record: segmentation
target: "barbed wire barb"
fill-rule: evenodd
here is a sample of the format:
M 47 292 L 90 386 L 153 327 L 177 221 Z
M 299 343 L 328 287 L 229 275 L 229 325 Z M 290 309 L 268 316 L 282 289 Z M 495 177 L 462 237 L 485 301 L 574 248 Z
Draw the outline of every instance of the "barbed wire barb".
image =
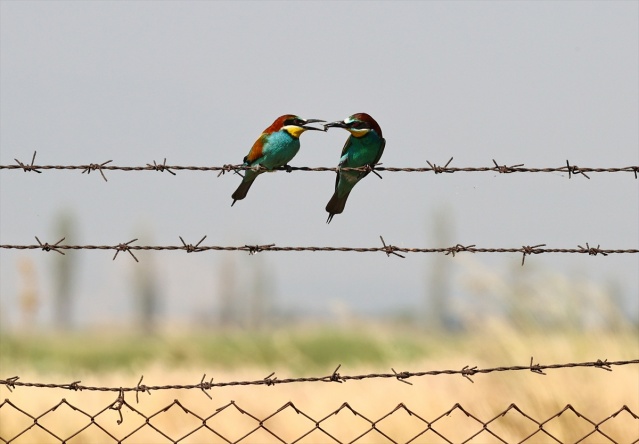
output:
M 253 255 L 259 252 L 260 252 L 272 249 L 271 248 L 275 247 L 275 244 L 268 244 L 264 245 L 245 245 L 243 248 L 249 252 L 249 255 Z
M 107 160 L 109 161 L 104 162 L 101 164 L 93 164 L 86 165 L 82 172 L 83 175 L 85 173 L 90 174 L 91 171 L 98 170 L 102 176 L 103 180 L 104 179 L 107 183 L 108 181 L 103 171 L 103 168 L 108 164 L 112 162 L 112 160 Z
M 469 251 L 472 253 L 476 253 L 472 249 L 477 246 L 474 244 L 468 246 L 464 246 L 460 244 L 455 245 L 455 246 L 447 248 L 446 251 L 445 255 L 452 255 L 454 258 L 456 253 L 465 251 Z
M 540 364 L 533 364 L 533 357 L 531 357 L 530 360 L 530 371 L 541 375 L 545 375 L 547 374 L 543 372 L 542 367 Z
M 227 172 L 232 172 L 241 176 L 241 178 L 245 176 L 239 172 L 237 169 L 243 165 L 224 164 L 220 169 L 220 170 L 217 176 L 218 178 L 223 175 Z
M 166 158 L 164 158 L 164 160 L 162 164 L 157 164 L 155 160 L 153 160 L 153 165 L 147 163 L 147 166 L 154 169 L 154 170 L 159 171 L 161 172 L 166 171 L 173 175 L 174 176 L 177 174 L 171 170 L 170 167 L 166 167 Z
M 577 246 L 585 252 L 586 252 L 590 255 L 595 256 L 598 254 L 602 254 L 603 256 L 607 256 L 608 254 L 604 252 L 600 249 L 600 245 L 599 245 L 595 248 L 591 248 L 587 242 L 586 243 L 586 248 L 585 248 L 580 245 Z
M 112 260 L 115 260 L 119 253 L 119 252 L 124 251 L 128 252 L 133 258 L 136 262 L 140 262 L 139 261 L 136 256 L 135 256 L 131 250 L 132 247 L 128 245 L 138 240 L 137 238 L 126 243 L 122 243 L 118 244 L 115 248 L 116 252 Z
M 462 368 L 462 369 L 460 374 L 465 378 L 472 383 L 474 383 L 474 381 L 469 377 L 475 375 L 477 372 L 477 366 L 470 367 L 467 365 Z
M 500 166 L 495 159 L 492 159 L 493 164 L 494 162 L 495 167 L 499 173 L 504 174 L 509 173 L 516 172 L 516 169 L 524 166 L 524 164 L 518 164 L 510 166 L 505 166 L 507 165 Z
M 539 245 L 531 246 L 522 246 L 522 260 L 521 265 L 523 266 L 525 262 L 526 255 L 539 254 L 543 252 L 543 250 L 538 249 L 547 245 L 545 244 L 537 244 Z
M 15 376 L 13 377 L 7 378 L 6 382 L 6 386 L 9 391 L 12 392 L 15 387 L 15 382 L 18 381 L 19 377 L 20 376 Z
M 74 391 L 80 391 L 82 390 L 80 386 L 79 385 L 81 382 L 81 380 L 76 380 L 78 381 L 74 381 L 69 384 L 68 385 L 68 389 Z
M 277 378 L 278 377 L 273 378 L 273 377 L 275 374 L 275 372 L 270 373 L 267 377 L 263 378 L 264 384 L 268 386 L 272 386 L 276 384 Z
M 588 179 L 590 179 L 590 178 L 585 172 L 575 165 L 571 166 L 568 160 L 566 160 L 566 168 L 568 172 L 569 180 L 573 174 L 580 174 L 584 176 Z
M 406 257 L 396 252 L 397 248 L 391 245 L 386 245 L 386 244 L 382 236 L 380 234 L 380 238 L 383 245 L 383 250 L 387 255 L 389 258 L 391 254 L 395 255 L 401 258 L 405 258 Z
M 399 373 L 394 370 L 394 368 L 391 368 L 397 380 L 401 382 L 409 385 L 413 385 L 412 383 L 406 380 L 406 379 L 410 377 L 412 375 L 408 372 L 401 372 Z
M 136 404 L 139 403 L 139 393 L 141 392 L 145 392 L 151 395 L 151 392 L 147 389 L 146 385 L 141 384 L 143 380 L 144 376 L 142 374 L 135 388 Z
M 607 360 L 608 359 L 604 359 L 604 361 L 601 361 L 599 358 L 596 362 L 595 367 L 604 370 L 611 372 L 612 372 L 612 368 L 608 365 Z
M 339 364 L 333 372 L 328 378 L 328 381 L 333 382 L 343 383 L 344 382 L 341 377 L 338 371 L 341 367 L 342 364 Z
M 446 164 L 442 167 L 435 164 L 431 164 L 431 162 L 427 160 L 428 165 L 430 166 L 432 171 L 436 174 L 445 173 L 453 173 L 454 171 L 448 169 L 449 164 L 453 161 L 453 157 L 451 157 Z
M 368 164 L 363 167 L 367 173 L 370 172 L 371 172 L 376 175 L 379 179 L 383 179 L 383 178 L 376 170 L 378 167 L 379 166 L 383 164 L 381 162 L 374 165 L 368 165 Z
M 206 373 L 204 373 L 201 380 L 199 384 L 200 388 L 201 391 L 211 400 L 213 399 L 211 395 L 207 392 L 207 390 L 211 390 L 214 379 L 213 376 L 209 381 L 205 381 L 206 375 Z
M 35 237 L 38 243 L 42 250 L 43 251 L 50 251 L 52 250 L 63 255 L 65 255 L 65 253 L 59 250 L 59 244 L 66 239 L 64 237 L 57 242 L 55 244 L 51 245 L 47 243 L 42 244 L 42 243 L 36 235 Z
M 203 251 L 203 250 L 198 248 L 201 243 L 206 239 L 207 235 L 204 235 L 196 245 L 194 246 L 191 244 L 186 244 L 182 237 L 178 236 L 180 239 L 183 245 L 186 252 L 189 253 Z
M 36 166 L 35 168 L 34 165 L 35 159 L 37 151 L 34 151 L 33 157 L 30 165 L 26 165 L 17 159 L 13 158 L 18 164 L 19 167 L 23 169 L 24 172 L 28 172 L 33 171 L 40 174 L 43 171 L 39 171 Z

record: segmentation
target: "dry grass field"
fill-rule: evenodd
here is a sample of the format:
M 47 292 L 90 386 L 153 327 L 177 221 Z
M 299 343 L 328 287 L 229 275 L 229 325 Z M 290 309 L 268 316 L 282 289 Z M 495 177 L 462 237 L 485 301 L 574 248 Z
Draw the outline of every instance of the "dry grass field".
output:
M 139 394 L 139 404 L 134 393 L 125 393 L 122 425 L 117 411 L 108 409 L 96 416 L 94 424 L 85 413 L 93 417 L 115 401 L 118 393 L 18 387 L 11 391 L 0 385 L 0 400 L 6 399 L 31 415 L 38 416 L 64 400 L 83 412 L 64 405 L 38 419 L 38 424 L 70 443 L 112 442 L 100 427 L 121 440 L 147 421 L 130 407 L 151 418 L 148 424 L 123 441 L 129 443 L 168 442 L 235 442 L 257 427 L 261 421 L 291 401 L 302 414 L 289 406 L 264 422 L 262 427 L 243 439 L 242 443 L 291 442 L 311 431 L 299 443 L 350 441 L 363 443 L 390 442 L 383 434 L 404 443 L 428 427 L 417 416 L 431 422 L 458 404 L 483 423 L 491 420 L 514 403 L 529 417 L 543 423 L 570 403 L 584 418 L 569 410 L 545 424 L 543 429 L 562 442 L 602 443 L 607 442 L 631 443 L 639 441 L 639 419 L 624 411 L 602 424 L 598 431 L 579 441 L 595 429 L 588 421 L 599 423 L 625 405 L 634 413 L 639 414 L 639 368 L 635 365 L 614 367 L 612 372 L 594 368 L 554 369 L 541 376 L 528 371 L 475 374 L 472 383 L 458 374 L 410 378 L 411 386 L 392 379 L 373 379 L 340 383 L 309 382 L 263 386 L 222 387 L 209 391 L 212 401 L 199 390 L 165 390 Z M 22 382 L 64 383 L 79 380 L 86 386 L 131 387 L 144 375 L 143 385 L 197 384 L 205 373 L 216 382 L 262 379 L 273 371 L 278 378 L 328 375 L 341 362 L 341 375 L 408 371 L 460 369 L 466 365 L 482 368 L 528 364 L 531 356 L 540 364 L 635 359 L 639 356 L 639 342 L 635 331 L 608 333 L 517 333 L 507 328 L 493 327 L 477 335 L 458 335 L 452 338 L 366 325 L 356 330 L 307 329 L 256 335 L 253 339 L 243 334 L 226 333 L 224 342 L 196 335 L 176 336 L 146 342 L 123 336 L 120 341 L 99 336 L 82 338 L 30 339 L 3 338 L 0 357 L 2 378 L 19 375 Z M 525 443 L 557 442 L 514 408 L 484 429 L 480 423 L 457 408 L 412 442 L 448 442 L 462 442 L 473 436 L 472 443 L 519 442 L 533 434 Z M 14 436 L 32 424 L 34 420 L 5 403 L 0 409 L 0 439 L 17 443 L 61 442 L 36 426 L 13 441 Z M 395 409 L 402 402 L 414 415 L 401 408 L 375 425 L 376 431 L 370 425 Z M 203 418 L 216 433 L 201 427 L 202 421 L 179 406 Z M 332 416 L 346 401 L 358 415 L 345 407 Z M 106 362 L 91 366 L 100 354 Z M 148 357 L 140 358 L 143 348 L 151 351 Z M 232 406 L 217 411 L 232 402 L 246 413 Z M 217 336 L 212 331 L 201 335 Z

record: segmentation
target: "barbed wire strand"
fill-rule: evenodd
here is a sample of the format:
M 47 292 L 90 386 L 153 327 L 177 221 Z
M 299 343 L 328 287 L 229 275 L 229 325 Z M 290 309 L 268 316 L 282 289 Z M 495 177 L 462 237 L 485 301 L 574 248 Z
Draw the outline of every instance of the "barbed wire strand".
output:
M 60 254 L 65 255 L 64 250 L 115 250 L 114 261 L 120 252 L 128 252 L 137 263 L 139 261 L 132 251 L 185 251 L 189 253 L 208 251 L 245 251 L 251 255 L 261 252 L 347 252 L 370 253 L 384 252 L 387 256 L 394 255 L 405 259 L 401 253 L 441 253 L 454 256 L 459 252 L 482 253 L 517 253 L 522 254 L 522 265 L 524 265 L 526 256 L 542 254 L 586 254 L 592 256 L 600 255 L 605 256 L 613 254 L 639 254 L 639 249 L 603 249 L 598 245 L 592 248 L 587 242 L 585 246 L 579 245 L 575 248 L 545 248 L 547 244 L 525 245 L 520 247 L 504 248 L 486 248 L 478 247 L 474 244 L 466 246 L 458 244 L 451 247 L 433 248 L 414 248 L 400 247 L 387 244 L 381 235 L 382 247 L 361 247 L 305 246 L 279 247 L 274 244 L 233 246 L 201 245 L 207 236 L 203 237 L 197 244 L 187 244 L 181 236 L 179 237 L 183 245 L 131 245 L 136 239 L 114 245 L 70 245 L 60 244 L 66 239 L 63 238 L 53 244 L 47 242 L 43 243 L 35 236 L 38 243 L 29 245 L 19 244 L 1 244 L 0 249 L 55 251 Z
M 288 165 L 275 168 L 271 171 L 285 171 L 290 173 L 294 171 L 313 172 L 357 171 L 366 172 L 373 172 L 381 178 L 378 172 L 404 172 L 415 173 L 432 172 L 436 174 L 464 172 L 496 172 L 501 174 L 520 173 L 567 173 L 569 180 L 574 175 L 581 175 L 590 180 L 588 173 L 633 173 L 636 180 L 639 176 L 639 166 L 634 165 L 622 167 L 580 167 L 572 164 L 566 159 L 566 166 L 534 168 L 524 167 L 524 164 L 500 165 L 496 160 L 492 159 L 493 166 L 475 167 L 451 167 L 452 156 L 445 165 L 441 166 L 426 160 L 427 167 L 383 167 L 381 162 L 373 167 L 367 166 L 354 168 L 350 167 L 296 167 Z M 166 157 L 161 165 L 154 160 L 144 166 L 126 166 L 108 165 L 114 160 L 110 160 L 100 163 L 93 163 L 77 165 L 35 165 L 36 152 L 34 152 L 31 163 L 27 164 L 15 158 L 16 164 L 0 165 L 0 170 L 21 170 L 25 172 L 31 172 L 42 173 L 42 170 L 79 170 L 83 173 L 89 174 L 93 171 L 99 171 L 103 179 L 107 181 L 104 171 L 122 171 L 129 172 L 152 171 L 166 171 L 175 176 L 177 171 L 219 172 L 218 177 L 228 172 L 240 173 L 241 171 L 250 169 L 267 170 L 262 167 L 253 167 L 240 164 L 225 164 L 221 166 L 198 166 L 166 165 Z
M 460 369 L 437 370 L 413 372 L 405 371 L 398 372 L 391 368 L 392 373 L 375 373 L 355 375 L 342 375 L 338 372 L 341 368 L 341 364 L 329 375 L 324 376 L 306 377 L 279 379 L 274 372 L 263 378 L 255 380 L 232 381 L 224 382 L 214 382 L 214 378 L 206 379 L 205 373 L 200 381 L 194 384 L 184 384 L 151 386 L 143 384 L 143 375 L 135 386 L 123 387 L 101 387 L 82 385 L 80 380 L 69 383 L 45 383 L 20 381 L 20 376 L 15 376 L 0 380 L 0 385 L 5 385 L 10 392 L 17 387 L 28 387 L 71 390 L 72 391 L 85 391 L 117 392 L 122 394 L 126 392 L 136 392 L 136 402 L 139 393 L 163 390 L 180 390 L 199 389 L 210 398 L 206 391 L 215 388 L 235 386 L 272 386 L 281 384 L 319 382 L 330 382 L 343 383 L 349 381 L 358 381 L 368 379 L 396 379 L 400 382 L 411 385 L 409 378 L 444 375 L 460 375 L 469 381 L 474 383 L 471 377 L 478 374 L 487 374 L 497 372 L 506 372 L 529 371 L 536 374 L 545 375 L 547 370 L 591 367 L 608 371 L 613 371 L 612 366 L 639 365 L 639 359 L 611 361 L 598 359 L 593 361 L 575 363 L 545 364 L 534 363 L 532 356 L 528 365 L 505 366 L 486 368 L 481 368 L 467 365 Z

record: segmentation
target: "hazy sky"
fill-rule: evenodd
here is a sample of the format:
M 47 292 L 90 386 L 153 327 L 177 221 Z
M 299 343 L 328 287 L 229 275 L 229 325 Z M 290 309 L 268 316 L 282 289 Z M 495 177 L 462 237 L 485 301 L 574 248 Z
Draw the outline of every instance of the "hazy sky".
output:
M 336 120 L 365 111 L 377 119 L 387 140 L 384 166 L 426 166 L 426 160 L 442 165 L 453 155 L 455 166 L 489 166 L 493 157 L 501 164 L 541 167 L 564 165 L 566 159 L 580 166 L 605 167 L 639 165 L 639 2 L 631 2 L 111 2 L 1 1 L 0 6 L 0 164 L 29 161 L 35 149 L 39 164 L 87 164 L 113 159 L 114 165 L 143 165 L 166 158 L 169 164 L 209 166 L 240 162 L 262 130 L 281 114 L 294 113 L 303 117 Z M 115 244 L 139 237 L 141 243 L 179 245 L 179 235 L 192 244 L 207 234 L 206 245 L 378 246 L 380 234 L 391 244 L 406 247 L 440 247 L 458 243 L 489 247 L 515 247 L 545 243 L 550 247 L 571 248 L 588 243 L 606 248 L 638 248 L 639 239 L 639 182 L 630 174 L 597 174 L 569 179 L 566 174 L 478 174 L 384 173 L 382 181 L 371 175 L 355 187 L 344 212 L 327 225 L 325 207 L 333 191 L 334 173 L 277 173 L 260 176 L 245 200 L 229 206 L 240 177 L 209 172 L 145 173 L 107 172 L 108 183 L 96 171 L 88 176 L 77 171 L 31 173 L 0 171 L 0 243 L 56 242 L 55 222 L 60 213 L 69 212 L 76 218 L 76 244 Z M 421 310 L 434 257 L 409 253 L 405 259 L 378 254 L 340 253 L 207 253 L 162 252 L 137 256 L 155 266 L 166 315 L 187 318 L 197 312 L 215 310 L 220 263 L 235 263 L 239 286 L 250 287 L 257 263 L 272 276 L 277 307 L 283 310 L 326 313 L 345 306 L 357 313 Z M 453 294 L 469 292 L 469 276 L 482 269 L 486 279 L 525 272 L 528 266 L 565 275 L 568 282 L 598 287 L 615 280 L 636 317 L 639 303 L 639 255 L 539 255 L 528 258 L 526 267 L 519 267 L 520 255 L 462 255 L 450 259 Z M 126 254 L 112 262 L 112 252 L 87 251 L 77 254 L 80 276 L 74 294 L 78 301 L 74 318 L 84 324 L 130 317 L 131 282 L 136 263 Z M 43 305 L 39 318 L 45 325 L 50 319 L 53 252 L 0 250 L 0 319 L 11 323 L 18 318 L 17 294 L 23 286 L 18 266 L 22 257 L 34 261 Z M 304 133 L 294 166 L 335 166 L 348 133 L 343 130 Z M 453 223 L 452 243 L 433 236 L 433 217 L 435 211 L 448 211 Z

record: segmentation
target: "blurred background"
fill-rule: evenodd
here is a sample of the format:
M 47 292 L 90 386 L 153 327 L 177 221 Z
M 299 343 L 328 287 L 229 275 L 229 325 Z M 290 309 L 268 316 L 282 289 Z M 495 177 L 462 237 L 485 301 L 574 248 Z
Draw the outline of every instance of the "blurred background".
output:
M 639 5 L 635 2 L 250 2 L 1 2 L 0 6 L 0 163 L 28 162 L 37 150 L 36 164 L 88 164 L 113 160 L 114 165 L 144 165 L 167 158 L 167 164 L 209 166 L 240 162 L 263 129 L 284 112 L 333 121 L 364 111 L 377 119 L 387 140 L 383 166 L 418 167 L 429 161 L 443 166 L 454 155 L 453 166 L 490 166 L 495 158 L 500 164 L 545 167 L 572 164 L 594 167 L 630 166 L 639 163 Z M 0 323 L 2 333 L 81 332 L 115 329 L 147 334 L 219 328 L 255 331 L 313 325 L 352 326 L 369 321 L 416 328 L 436 334 L 474 332 L 492 322 L 513 327 L 513 331 L 606 330 L 637 326 L 639 319 L 639 259 L 634 255 L 544 255 L 529 257 L 522 268 L 520 254 L 409 255 L 404 259 L 383 254 L 317 253 L 136 252 L 139 264 L 126 254 L 92 251 L 66 251 L 65 255 L 35 251 L 0 250 Z M 568 179 L 567 174 L 458 173 L 454 174 L 382 173 L 383 181 L 370 174 L 352 193 L 346 211 L 327 225 L 324 207 L 333 192 L 334 173 L 302 172 L 262 174 L 246 199 L 231 207 L 231 194 L 241 178 L 212 172 L 106 172 L 108 180 L 74 171 L 46 171 L 38 174 L 6 169 L 0 173 L 0 235 L 2 244 L 54 243 L 64 236 L 67 244 L 116 244 L 138 238 L 138 245 L 181 245 L 178 235 L 193 245 L 207 234 L 204 245 L 244 245 L 377 247 L 381 234 L 387 242 L 400 247 L 443 247 L 457 244 L 498 247 L 544 244 L 562 249 L 588 244 L 605 248 L 636 248 L 639 243 L 639 186 L 631 174 L 595 174 Z M 347 132 L 306 132 L 293 166 L 336 166 Z
M 332 121 L 365 111 L 379 122 L 387 142 L 382 162 L 386 167 L 425 167 L 428 162 L 463 167 L 523 164 L 527 167 L 561 167 L 567 162 L 584 167 L 625 167 L 639 164 L 639 3 L 626 1 L 482 2 L 122 2 L 0 1 L 0 165 L 28 162 L 37 150 L 36 164 L 73 165 L 113 161 L 111 165 L 140 166 L 166 160 L 171 165 L 217 166 L 240 163 L 262 131 L 285 112 Z M 144 375 L 144 384 L 195 383 L 206 373 L 217 381 L 259 379 L 276 370 L 277 376 L 329 374 L 341 363 L 341 374 L 529 364 L 531 356 L 541 364 L 632 359 L 639 357 L 639 255 L 548 254 L 528 256 L 522 268 L 520 254 L 407 254 L 405 259 L 380 253 L 274 252 L 135 252 L 139 263 L 123 252 L 113 261 L 113 251 L 44 252 L 0 249 L 0 376 L 55 383 L 79 380 L 98 386 L 132 386 Z M 627 250 L 639 246 L 639 182 L 630 173 L 580 175 L 472 173 L 382 173 L 383 181 L 371 174 L 354 188 L 345 211 L 327 225 L 325 207 L 334 189 L 334 172 L 278 172 L 260 176 L 246 199 L 230 206 L 240 176 L 213 172 L 106 172 L 107 183 L 98 172 L 1 170 L 0 175 L 0 244 L 48 243 L 115 245 L 137 238 L 136 246 L 196 244 L 206 234 L 205 245 L 243 245 L 380 247 L 380 234 L 392 246 L 432 248 L 474 244 L 482 248 L 545 244 L 550 248 L 596 247 Z M 400 401 L 433 419 L 457 402 L 487 420 L 514 402 L 541 421 L 570 403 L 598 422 L 623 406 L 639 410 L 639 379 L 633 365 L 607 372 L 594 369 L 553 370 L 543 377 L 526 372 L 477 375 L 475 385 L 460 377 L 415 378 L 410 386 L 396 381 L 258 388 L 231 387 L 215 392 L 213 401 L 194 391 L 179 394 L 181 402 L 206 414 L 231 399 L 263 418 L 289 400 L 321 418 L 347 400 L 362 414 L 380 417 Z M 88 412 L 113 404 L 114 394 L 0 388 L 0 394 L 36 416 L 64 398 Z M 294 166 L 336 166 L 347 134 L 343 130 L 304 133 Z M 9 439 L 34 423 L 20 411 L 4 408 L 0 435 Z M 87 424 L 69 411 L 51 422 L 58 436 L 71 436 Z M 164 409 L 176 396 L 169 391 L 141 397 L 137 408 L 151 413 Z M 636 419 L 618 414 L 617 435 L 602 426 L 618 442 L 635 440 Z M 564 422 L 565 440 L 575 442 L 579 428 Z M 117 412 L 106 409 L 109 425 L 116 428 Z M 29 435 L 28 440 L 43 442 L 51 436 Z M 181 427 L 178 419 L 166 421 L 165 427 Z M 533 430 L 506 439 L 518 442 Z M 453 423 L 450 434 L 465 429 Z

